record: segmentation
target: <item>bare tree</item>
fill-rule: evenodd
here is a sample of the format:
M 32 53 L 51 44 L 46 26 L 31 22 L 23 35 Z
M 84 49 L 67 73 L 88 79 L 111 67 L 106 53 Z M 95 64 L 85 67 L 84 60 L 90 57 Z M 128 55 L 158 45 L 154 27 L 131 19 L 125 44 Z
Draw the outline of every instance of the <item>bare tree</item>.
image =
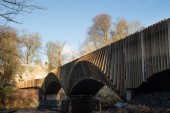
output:
M 99 45 L 102 43 L 98 43 L 97 39 L 96 41 L 95 39 L 92 43 L 87 37 L 84 42 L 80 45 L 80 50 L 79 50 L 81 55 L 85 55 L 89 53 L 94 51 L 99 48 L 103 46 Z
M 16 16 L 18 15 L 22 15 L 26 13 L 31 13 L 33 10 L 38 9 L 43 9 L 43 7 L 42 6 L 38 6 L 35 1 L 31 0 L 0 0 L 0 22 L 1 24 L 5 24 L 10 21 L 11 22 L 19 23 L 21 22 L 17 21 Z
M 46 43 L 46 49 L 45 50 L 48 58 L 48 62 L 50 67 L 49 68 L 49 72 L 52 68 L 53 67 L 60 67 L 62 65 L 64 58 L 64 56 L 62 54 L 63 49 L 66 43 L 67 42 L 59 42 L 57 41 L 55 42 L 50 41 Z
M 102 45 L 104 44 L 107 45 L 109 41 L 109 33 L 111 25 L 111 16 L 107 14 L 100 14 L 96 16 L 93 20 L 93 25 L 89 28 L 88 35 L 91 41 L 95 41 L 94 42 L 95 45 L 97 39 L 99 43 L 100 38 L 102 42 L 100 43 L 104 43 Z
M 114 24 L 114 28 L 111 33 L 112 35 L 112 42 L 114 42 L 123 38 L 124 38 L 129 35 L 136 32 L 141 30 L 143 28 L 141 22 L 138 20 L 133 20 L 132 22 L 128 22 L 126 19 L 122 18 L 118 18 L 116 22 Z
M 85 41 L 81 47 L 82 47 L 81 53 L 86 54 L 102 47 L 105 45 L 109 44 L 110 37 L 109 36 L 111 25 L 112 21 L 111 23 L 111 16 L 107 14 L 100 14 L 95 17 L 94 17 L 93 21 L 93 25 L 88 29 L 88 33 L 87 34 L 88 36 Z
M 43 64 L 40 56 L 38 54 L 37 57 L 33 60 L 34 64 L 38 65 L 42 65 Z
M 0 41 L 0 48 L 1 46 L 0 53 L 0 67 L 2 71 L 3 69 L 3 75 L 1 79 L 1 85 L 5 83 L 7 83 L 11 82 L 12 79 L 13 81 L 14 76 L 17 72 L 20 65 L 20 50 L 18 41 L 15 40 L 18 40 L 18 36 L 16 30 L 12 28 L 8 27 L 4 27 L 0 29 L 6 29 L 3 31 L 5 31 L 3 35 L 1 33 L 0 36 L 1 40 Z M 5 36 L 7 38 L 1 38 Z
M 41 42 L 41 38 L 38 33 L 34 33 L 36 32 L 29 34 L 24 33 L 21 37 L 20 39 L 22 46 L 22 52 L 24 60 L 23 59 L 24 63 L 29 64 L 33 62 L 33 61 L 36 57 L 41 48 L 42 43 Z
M 97 15 L 93 20 L 93 24 L 88 30 L 87 37 L 84 42 L 80 47 L 80 52 L 83 56 L 84 55 L 102 47 L 106 45 L 126 37 L 127 36 L 135 32 L 139 31 L 143 28 L 141 22 L 138 20 L 133 20 L 132 22 L 128 22 L 126 19 L 122 18 L 118 18 L 116 22 L 113 23 L 113 29 L 110 28 L 112 27 L 111 20 L 111 16 L 107 14 L 99 14 L 101 15 Z
M 143 28 L 144 30 L 144 27 L 141 22 L 140 20 L 133 20 L 133 21 L 129 23 L 129 34 L 133 34 L 133 33 L 141 31 Z
M 126 37 L 127 35 L 128 37 L 129 31 L 128 33 L 129 25 L 128 21 L 123 18 L 118 18 L 116 22 L 114 24 L 113 38 L 113 40 L 118 40 Z

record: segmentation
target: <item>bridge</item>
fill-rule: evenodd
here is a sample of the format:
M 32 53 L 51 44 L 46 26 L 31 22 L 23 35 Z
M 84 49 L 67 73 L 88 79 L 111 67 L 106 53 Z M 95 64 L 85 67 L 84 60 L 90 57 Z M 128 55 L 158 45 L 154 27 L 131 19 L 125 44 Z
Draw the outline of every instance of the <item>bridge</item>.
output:
M 57 94 L 60 89 L 63 88 L 67 96 L 71 97 L 72 96 L 82 95 L 83 96 L 93 96 L 105 85 L 106 85 L 116 92 L 119 96 L 125 97 L 126 91 L 130 89 L 136 89 L 140 88 L 147 89 L 168 89 L 169 91 L 168 85 L 170 85 L 170 79 L 169 75 L 170 65 L 170 19 L 166 19 L 150 26 L 141 31 L 128 36 L 123 39 L 113 43 L 75 60 L 51 71 L 46 78 L 26 81 L 21 82 L 17 83 L 17 87 L 20 88 L 38 87 L 42 89 L 44 95 L 53 94 Z

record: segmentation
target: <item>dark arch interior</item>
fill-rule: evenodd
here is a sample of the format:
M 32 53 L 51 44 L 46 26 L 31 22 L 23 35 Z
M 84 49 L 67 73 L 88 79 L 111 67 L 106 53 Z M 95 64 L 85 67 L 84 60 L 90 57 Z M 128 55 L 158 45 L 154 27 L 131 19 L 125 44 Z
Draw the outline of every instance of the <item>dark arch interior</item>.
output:
M 147 82 L 142 84 L 142 85 L 134 91 L 138 94 L 140 94 L 146 92 L 155 92 L 166 91 L 170 91 L 170 70 L 166 70 L 155 74 L 149 78 Z
M 96 80 L 90 79 L 85 79 L 83 80 L 78 82 L 72 89 L 70 93 L 70 96 L 95 96 L 100 89 L 104 86 L 104 84 Z
M 47 88 L 45 94 L 57 94 L 60 89 L 61 89 L 61 85 L 55 81 L 54 81 L 50 83 Z

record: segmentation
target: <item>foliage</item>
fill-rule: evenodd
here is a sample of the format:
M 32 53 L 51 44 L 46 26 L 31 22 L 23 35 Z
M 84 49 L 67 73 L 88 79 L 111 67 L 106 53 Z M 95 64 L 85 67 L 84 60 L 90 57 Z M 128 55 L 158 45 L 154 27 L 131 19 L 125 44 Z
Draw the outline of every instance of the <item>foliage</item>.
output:
M 2 88 L 1 86 L 0 91 L 0 93 L 9 94 L 14 91 L 17 90 L 13 87 L 4 87 Z
M 7 96 L 9 96 L 12 92 L 16 90 L 14 87 L 2 87 L 4 88 L 0 88 L 0 109 L 6 109 L 6 104 L 5 100 Z

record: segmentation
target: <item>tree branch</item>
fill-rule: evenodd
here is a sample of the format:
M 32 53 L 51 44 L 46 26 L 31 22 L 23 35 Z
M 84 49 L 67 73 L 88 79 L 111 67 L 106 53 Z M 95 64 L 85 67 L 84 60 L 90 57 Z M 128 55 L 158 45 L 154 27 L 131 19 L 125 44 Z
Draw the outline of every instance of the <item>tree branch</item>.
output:
M 12 0 L 14 1 L 10 0 L 0 0 L 1 5 L 0 3 L 2 9 L 0 13 L 0 17 L 4 20 L 8 22 L 10 21 L 12 22 L 22 24 L 14 18 L 17 15 L 24 13 L 31 13 L 33 10 L 38 9 L 46 9 L 41 6 L 36 5 L 36 3 L 31 3 L 34 1 L 32 0 Z

